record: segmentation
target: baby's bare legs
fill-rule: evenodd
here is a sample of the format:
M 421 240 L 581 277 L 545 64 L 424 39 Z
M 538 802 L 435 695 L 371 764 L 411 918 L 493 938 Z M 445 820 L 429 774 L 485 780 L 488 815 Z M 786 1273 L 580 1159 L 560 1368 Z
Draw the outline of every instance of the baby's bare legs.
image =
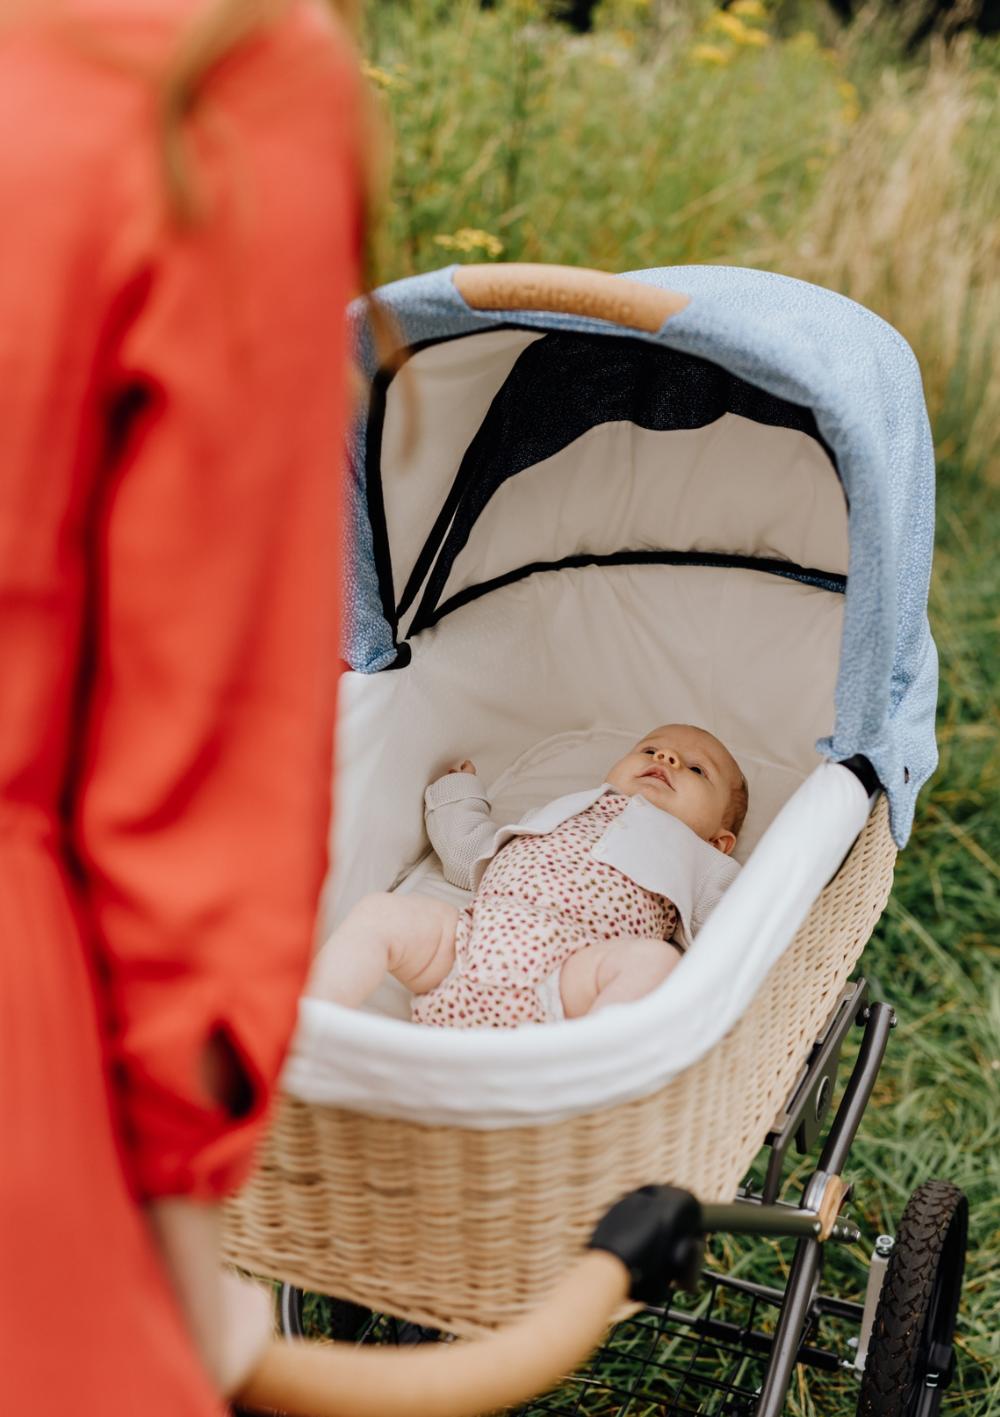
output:
M 576 1018 L 607 1005 L 633 1001 L 649 993 L 665 979 L 681 959 L 681 951 L 670 942 L 643 937 L 623 937 L 584 948 L 568 958 L 560 971 L 560 994 L 566 1018 Z
M 425 994 L 442 982 L 454 963 L 457 909 L 447 903 L 416 895 L 375 894 L 364 897 L 349 913 L 318 952 L 306 990 L 308 995 L 353 1007 L 360 1006 L 389 972 L 415 994 Z

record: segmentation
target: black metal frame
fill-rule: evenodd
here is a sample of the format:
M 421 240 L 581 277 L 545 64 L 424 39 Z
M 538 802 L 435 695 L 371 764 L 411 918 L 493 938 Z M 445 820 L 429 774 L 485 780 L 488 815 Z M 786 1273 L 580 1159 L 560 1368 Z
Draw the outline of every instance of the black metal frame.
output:
M 804 1187 L 801 1208 L 789 1208 L 747 1195 L 729 1206 L 703 1206 L 705 1230 L 799 1237 L 771 1348 L 770 1358 L 754 1417 L 779 1417 L 809 1320 L 824 1310 L 860 1320 L 863 1305 L 819 1299 L 818 1279 L 823 1248 L 816 1209 L 826 1178 L 840 1175 L 876 1081 L 895 1017 L 887 1003 L 864 1006 L 866 986 L 863 980 L 840 1003 L 828 1031 L 814 1049 L 811 1064 L 789 1103 L 785 1126 L 773 1137 L 779 1160 L 768 1167 L 767 1192 L 777 1194 L 782 1164 L 791 1137 L 803 1126 L 810 1107 L 815 1111 L 847 1030 L 857 1018 L 864 1022 L 865 1030 L 858 1057 L 821 1152 L 818 1165 Z M 855 1240 L 858 1233 L 851 1227 L 833 1228 L 829 1240 Z
M 743 1188 L 732 1203 L 701 1206 L 701 1234 L 750 1234 L 798 1240 L 790 1272 L 784 1291 L 704 1269 L 702 1279 L 710 1289 L 706 1312 L 670 1306 L 647 1308 L 640 1317 L 660 1340 L 684 1333 L 697 1339 L 694 1357 L 683 1370 L 682 1385 L 690 1380 L 711 1389 L 727 1406 L 711 1410 L 755 1417 L 780 1417 L 796 1362 L 831 1372 L 844 1366 L 843 1356 L 813 1341 L 820 1317 L 831 1316 L 861 1325 L 863 1304 L 819 1294 L 819 1272 L 825 1242 L 855 1242 L 860 1236 L 856 1227 L 838 1218 L 824 1240 L 818 1209 L 829 1176 L 840 1176 L 877 1078 L 896 1016 L 886 1003 L 867 1004 L 867 982 L 863 978 L 846 987 L 765 1144 L 772 1148 L 762 1192 Z M 777 1201 L 784 1166 L 791 1144 L 807 1153 L 817 1142 L 830 1105 L 840 1053 L 847 1034 L 858 1023 L 865 1029 L 854 1067 L 799 1205 Z M 702 1372 L 691 1378 L 705 1343 L 713 1343 L 721 1354 L 767 1362 L 758 1384 L 751 1391 L 734 1381 L 713 1380 Z M 357 1336 L 359 1341 L 411 1342 L 434 1336 L 429 1331 L 376 1316 Z M 302 1334 L 301 1295 L 285 1286 L 281 1299 L 281 1324 L 286 1333 Z M 741 1295 L 748 1299 L 750 1318 L 739 1325 L 714 1314 L 719 1295 Z M 584 1398 L 578 1396 L 574 1408 L 552 1406 L 543 1398 L 525 1408 L 524 1413 L 585 1413 Z M 651 1345 L 641 1371 L 653 1370 L 658 1382 L 681 1365 L 657 1359 Z M 762 1308 L 779 1311 L 773 1333 L 755 1327 L 755 1317 Z M 669 1405 L 661 1410 L 679 1414 L 702 1412 L 703 1406 Z M 600 1391 L 619 1392 L 614 1386 Z
M 846 986 L 824 1032 L 816 1042 L 782 1111 L 764 1142 L 772 1149 L 760 1200 L 765 1204 L 772 1204 L 777 1198 L 787 1154 L 793 1142 L 798 1153 L 805 1156 L 812 1151 L 822 1131 L 832 1100 L 843 1043 L 864 1008 L 867 992 L 867 982 L 863 979 Z

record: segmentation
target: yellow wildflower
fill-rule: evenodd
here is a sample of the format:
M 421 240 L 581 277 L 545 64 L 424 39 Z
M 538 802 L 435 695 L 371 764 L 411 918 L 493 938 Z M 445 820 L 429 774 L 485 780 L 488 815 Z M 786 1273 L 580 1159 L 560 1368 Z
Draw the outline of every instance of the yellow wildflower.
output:
M 819 47 L 816 35 L 810 31 L 804 30 L 795 34 L 788 42 L 788 47 L 804 52 L 816 51 Z
M 745 29 L 743 33 L 735 39 L 736 43 L 744 46 L 755 47 L 766 47 L 770 42 L 770 36 L 767 32 L 760 30 Z
M 469 254 L 475 251 L 482 251 L 490 257 L 500 256 L 504 249 L 503 243 L 495 236 L 480 229 L 464 227 L 451 234 L 441 234 L 434 237 L 434 243 L 443 248 Z
M 727 51 L 716 45 L 704 44 L 696 44 L 691 51 L 691 56 L 696 62 L 707 65 L 721 67 L 729 63 L 732 57 L 732 51 Z
M 728 12 L 719 10 L 713 13 L 708 20 L 706 28 L 716 29 L 724 33 L 730 38 L 739 41 L 749 32 L 747 28 L 739 17 Z
M 854 84 L 846 80 L 841 80 L 836 85 L 836 91 L 848 104 L 857 103 L 858 95 L 857 90 Z
M 846 104 L 842 110 L 840 116 L 843 123 L 849 126 L 855 123 L 860 115 L 860 108 L 858 104 L 855 103 L 851 104 Z
M 761 19 L 766 17 L 766 10 L 760 0 L 736 0 L 729 6 L 729 12 L 741 18 L 754 19 Z
M 384 69 L 365 61 L 361 66 L 363 75 L 377 86 L 386 90 L 396 86 L 398 81 L 396 77 Z

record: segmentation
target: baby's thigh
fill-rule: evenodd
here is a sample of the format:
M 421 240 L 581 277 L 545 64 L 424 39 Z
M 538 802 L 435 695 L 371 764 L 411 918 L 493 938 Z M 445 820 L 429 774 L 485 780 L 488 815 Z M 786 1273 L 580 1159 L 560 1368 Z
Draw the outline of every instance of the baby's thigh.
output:
M 389 948 L 389 971 L 414 994 L 423 994 L 437 987 L 447 976 L 455 962 L 456 931 L 459 911 L 451 904 L 427 897 L 408 895 L 393 897 L 394 909 L 391 919 L 386 915 L 386 923 L 390 931 Z
M 567 1019 L 577 1018 L 586 1014 L 593 1005 L 599 992 L 598 973 L 601 964 L 608 953 L 619 942 L 607 942 L 592 945 L 577 951 L 566 959 L 559 972 L 559 987 L 564 1014 Z
M 679 960 L 680 955 L 676 946 L 667 941 L 641 937 L 625 937 L 597 943 L 579 951 L 566 960 L 560 972 L 560 993 L 566 1018 L 580 1017 L 589 1012 L 599 1003 L 626 1002 L 643 997 L 662 982 Z

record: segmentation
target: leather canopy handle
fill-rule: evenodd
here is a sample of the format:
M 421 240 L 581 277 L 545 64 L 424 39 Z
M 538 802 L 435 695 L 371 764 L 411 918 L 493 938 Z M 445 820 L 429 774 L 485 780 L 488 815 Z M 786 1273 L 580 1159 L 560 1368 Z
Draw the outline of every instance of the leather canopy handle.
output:
M 479 310 L 539 310 L 602 319 L 625 327 L 652 333 L 657 331 L 666 320 L 690 304 L 689 296 L 593 269 L 533 263 L 467 264 L 456 269 L 453 278 L 457 290 L 471 308 Z

